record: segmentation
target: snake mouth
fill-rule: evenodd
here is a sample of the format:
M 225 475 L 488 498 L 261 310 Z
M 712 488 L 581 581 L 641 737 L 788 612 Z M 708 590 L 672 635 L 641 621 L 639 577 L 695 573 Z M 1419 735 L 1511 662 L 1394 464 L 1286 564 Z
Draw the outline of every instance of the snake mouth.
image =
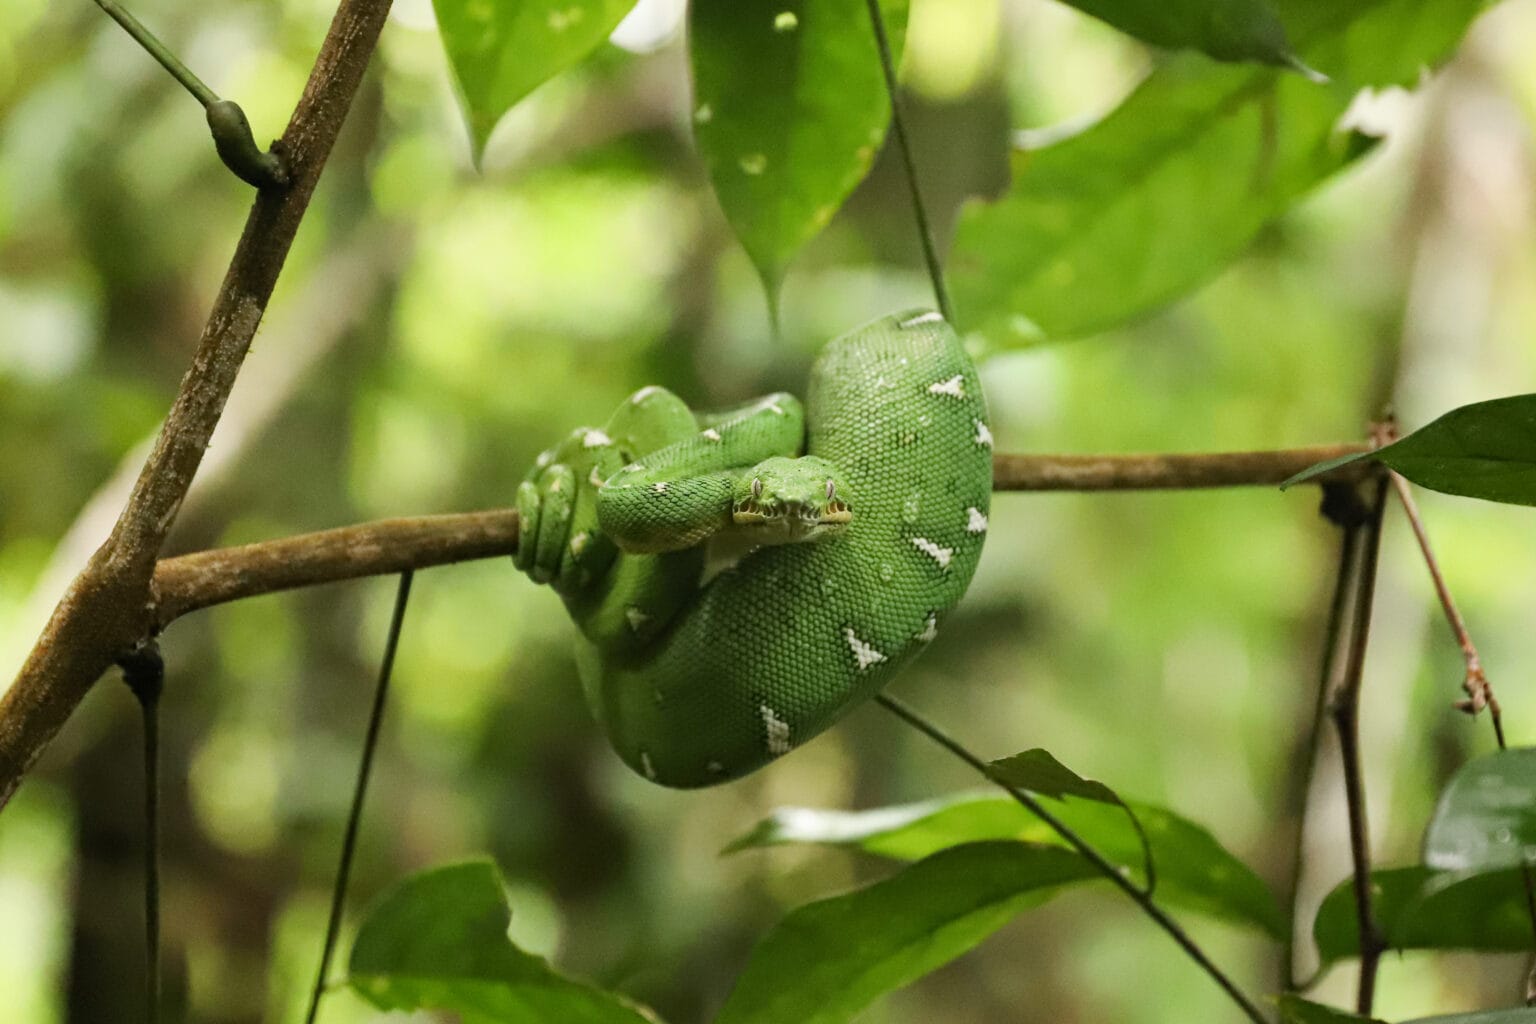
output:
M 824 503 L 804 504 L 796 502 L 770 503 L 748 498 L 735 503 L 732 510 L 732 519 L 735 525 L 750 527 L 777 528 L 792 532 L 806 531 L 816 527 L 844 526 L 853 520 L 853 512 L 846 503 L 836 500 Z

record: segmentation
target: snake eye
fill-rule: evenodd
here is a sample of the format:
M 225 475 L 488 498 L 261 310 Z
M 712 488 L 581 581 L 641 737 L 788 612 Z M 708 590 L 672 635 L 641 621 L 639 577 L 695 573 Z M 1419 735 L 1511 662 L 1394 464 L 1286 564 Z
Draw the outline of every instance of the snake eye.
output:
M 829 478 L 826 483 L 826 498 L 829 502 L 833 500 L 835 495 L 835 482 Z
M 757 477 L 752 480 L 751 489 L 754 498 L 760 498 L 763 490 L 763 485 L 761 479 Z

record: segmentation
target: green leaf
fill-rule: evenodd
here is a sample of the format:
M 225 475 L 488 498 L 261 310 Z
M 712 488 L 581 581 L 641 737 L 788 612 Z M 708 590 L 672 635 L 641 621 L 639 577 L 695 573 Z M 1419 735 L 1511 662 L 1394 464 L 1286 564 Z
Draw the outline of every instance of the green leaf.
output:
M 1437 491 L 1511 504 L 1536 505 L 1536 393 L 1481 402 L 1456 409 L 1418 430 L 1377 451 L 1376 457 L 1415 483 Z
M 1023 147 L 1014 154 L 1012 190 L 996 203 L 971 205 L 962 214 L 949 262 L 958 324 L 988 346 L 1007 348 L 1104 330 L 1145 314 L 1199 286 L 1244 250 L 1260 230 L 1322 182 L 1369 150 L 1376 140 L 1334 128 L 1359 87 L 1415 83 L 1424 68 L 1445 60 L 1487 0 L 1286 0 L 1278 6 L 1301 58 L 1333 78 L 1328 88 L 1278 71 L 1220 64 L 1189 54 L 1161 65 L 1114 113 L 1064 142 Z
M 1079 776 L 1043 748 L 1034 748 L 1006 758 L 989 762 L 989 768 L 994 778 L 1009 785 L 1037 794 L 1061 799 L 1071 796 L 1119 807 L 1127 816 L 1141 843 L 1143 873 L 1150 881 L 1155 879 L 1155 860 L 1145 831 L 1134 811 L 1111 789 L 1102 783 Z
M 899 859 L 916 859 L 958 844 L 990 839 L 1008 839 L 1061 846 L 1062 840 L 1047 826 L 1007 796 L 989 793 L 966 793 L 920 803 L 856 812 L 782 808 L 727 848 L 727 852 L 772 845 L 806 843 L 854 847 L 876 855 Z M 1278 939 L 1285 935 L 1285 919 L 1268 887 L 1248 867 L 1221 847 L 1207 830 L 1163 808 L 1131 801 L 1129 805 L 1143 824 L 1160 872 L 1158 894 L 1159 901 L 1258 929 Z M 1115 864 L 1135 875 L 1142 869 L 1142 852 L 1139 837 L 1123 812 L 1109 805 L 1068 796 L 1055 815 Z
M 698 147 L 724 214 L 759 272 L 773 304 L 785 270 L 800 249 L 827 224 L 856 185 L 865 177 L 884 139 L 891 111 L 865 0 L 694 0 L 690 8 L 690 48 L 694 79 L 694 129 Z M 899 55 L 905 34 L 908 0 L 880 0 L 893 52 Z
M 1519 869 L 1474 874 L 1439 872 L 1420 866 L 1375 871 L 1372 875 L 1373 910 L 1390 948 L 1403 950 L 1424 949 L 1490 951 L 1527 951 L 1533 943 L 1533 929 L 1525 904 L 1523 883 Z M 1358 955 L 1358 928 L 1352 888 L 1347 879 L 1326 896 L 1312 927 L 1323 965 Z
M 1297 60 L 1289 47 L 1284 26 L 1271 6 L 1264 0 L 1064 0 L 1076 8 L 1150 44 L 1169 49 L 1195 49 L 1222 61 L 1252 61 L 1278 66 L 1296 66 Z
M 1536 864 L 1536 748 L 1518 748 L 1493 753 L 1471 760 L 1458 771 L 1441 796 L 1425 835 L 1424 864 L 1438 870 L 1470 872 Z
M 1289 994 L 1284 994 L 1279 1000 L 1282 1021 L 1288 1024 L 1385 1024 L 1375 1018 L 1366 1018 Z
M 1279 485 L 1279 489 L 1283 491 L 1293 486 L 1329 472 L 1339 467 L 1364 459 L 1377 457 L 1378 451 L 1368 450 L 1336 457 L 1317 463 L 1288 478 Z
M 1532 1024 L 1536 1019 L 1536 1011 L 1529 1007 L 1520 1007 L 1414 1019 L 1403 1024 Z
M 382 896 L 364 919 L 351 954 L 348 984 L 380 1010 L 440 1009 L 459 1013 L 466 1024 L 540 1024 L 549 1020 L 568 1024 L 646 1024 L 659 1018 L 621 997 L 557 975 L 543 959 L 520 951 L 506 936 L 511 917 L 499 871 L 490 861 L 475 861 L 427 870 L 408 877 Z
M 758 944 L 715 1024 L 836 1024 L 850 1020 L 879 996 L 907 984 L 969 950 L 1024 909 L 1042 903 L 1060 886 L 1097 876 L 1095 870 L 1077 855 L 1059 849 L 1006 842 L 969 844 L 944 850 L 864 889 L 796 908 Z
M 473 153 L 477 162 L 495 125 L 504 114 L 539 85 L 577 63 L 606 40 L 616 26 L 634 5 L 636 0 L 518 0 L 512 3 L 495 0 L 433 0 L 437 21 L 470 130 Z

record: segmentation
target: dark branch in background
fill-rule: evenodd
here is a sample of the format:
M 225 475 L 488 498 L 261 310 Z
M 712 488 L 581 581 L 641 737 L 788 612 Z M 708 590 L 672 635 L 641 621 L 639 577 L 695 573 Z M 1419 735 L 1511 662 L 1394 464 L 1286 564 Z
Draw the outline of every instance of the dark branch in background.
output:
M 1354 571 L 1353 606 L 1347 655 L 1339 686 L 1331 701 L 1330 711 L 1339 739 L 1346 796 L 1353 871 L 1352 876 L 1359 939 L 1360 969 L 1357 996 L 1357 1012 L 1368 1017 L 1373 1004 L 1377 970 L 1387 944 L 1374 915 L 1370 877 L 1371 865 L 1362 762 L 1359 737 L 1359 714 L 1365 656 L 1373 608 L 1383 513 L 1387 495 L 1388 481 L 1381 477 L 1374 487 Z
M 274 147 L 289 170 L 290 184 L 286 191 L 264 190 L 258 194 L 193 358 L 156 444 L 112 533 L 68 590 L 0 705 L 0 806 L 7 801 L 29 767 L 102 673 L 154 631 L 149 591 L 158 555 L 196 472 L 371 55 L 391 5 L 389 0 L 342 0 L 283 138 Z
M 200 552 L 160 561 L 155 573 L 153 619 L 158 630 L 190 611 L 262 594 L 337 581 L 513 554 L 518 542 L 517 515 L 512 509 L 387 520 L 237 547 Z M 995 489 L 1025 491 L 1100 491 L 1159 488 L 1176 489 L 1275 484 L 1311 464 L 1355 449 L 1352 445 L 1303 449 L 1199 455 L 1062 456 L 1044 455 L 999 455 L 994 458 Z M 1323 483 L 1371 473 L 1369 465 L 1353 464 L 1311 482 Z

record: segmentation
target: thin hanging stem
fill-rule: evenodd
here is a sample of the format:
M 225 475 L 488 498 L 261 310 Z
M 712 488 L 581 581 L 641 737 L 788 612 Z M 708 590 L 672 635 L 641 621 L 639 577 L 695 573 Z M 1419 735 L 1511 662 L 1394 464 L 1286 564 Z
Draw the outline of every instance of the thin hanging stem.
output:
M 385 649 L 376 687 L 337 871 L 334 881 L 327 929 L 320 963 L 305 1020 L 309 1024 L 315 1021 L 338 935 L 349 875 L 359 829 L 362 809 L 379 736 L 394 662 L 414 572 L 408 569 L 401 574 Z
M 160 1017 L 161 985 L 161 924 L 160 920 L 159 735 L 158 707 L 164 679 L 164 665 L 156 643 L 151 639 L 120 661 L 124 679 L 141 708 L 143 740 L 144 824 L 145 964 L 145 1018 L 148 1024 L 158 1024 Z
M 937 305 L 945 319 L 953 324 L 953 313 L 933 233 L 919 186 L 915 163 L 902 112 L 895 65 L 878 0 L 866 0 L 883 74 L 891 106 L 892 128 L 902 160 L 922 250 Z
M 217 102 L 219 97 L 189 69 L 152 33 L 130 13 L 113 0 L 95 0 L 98 6 L 121 26 L 206 108 Z
M 875 700 L 899 718 L 934 741 L 998 786 L 1053 830 L 1132 900 L 1161 928 L 1215 981 L 1255 1024 L 1267 1024 L 1266 1017 L 1256 1004 L 1222 971 L 1184 930 L 1158 906 L 1151 895 L 1139 888 L 1102 854 L 1063 822 L 1050 813 L 1033 795 L 997 777 L 989 765 L 917 712 L 895 698 L 880 693 Z

